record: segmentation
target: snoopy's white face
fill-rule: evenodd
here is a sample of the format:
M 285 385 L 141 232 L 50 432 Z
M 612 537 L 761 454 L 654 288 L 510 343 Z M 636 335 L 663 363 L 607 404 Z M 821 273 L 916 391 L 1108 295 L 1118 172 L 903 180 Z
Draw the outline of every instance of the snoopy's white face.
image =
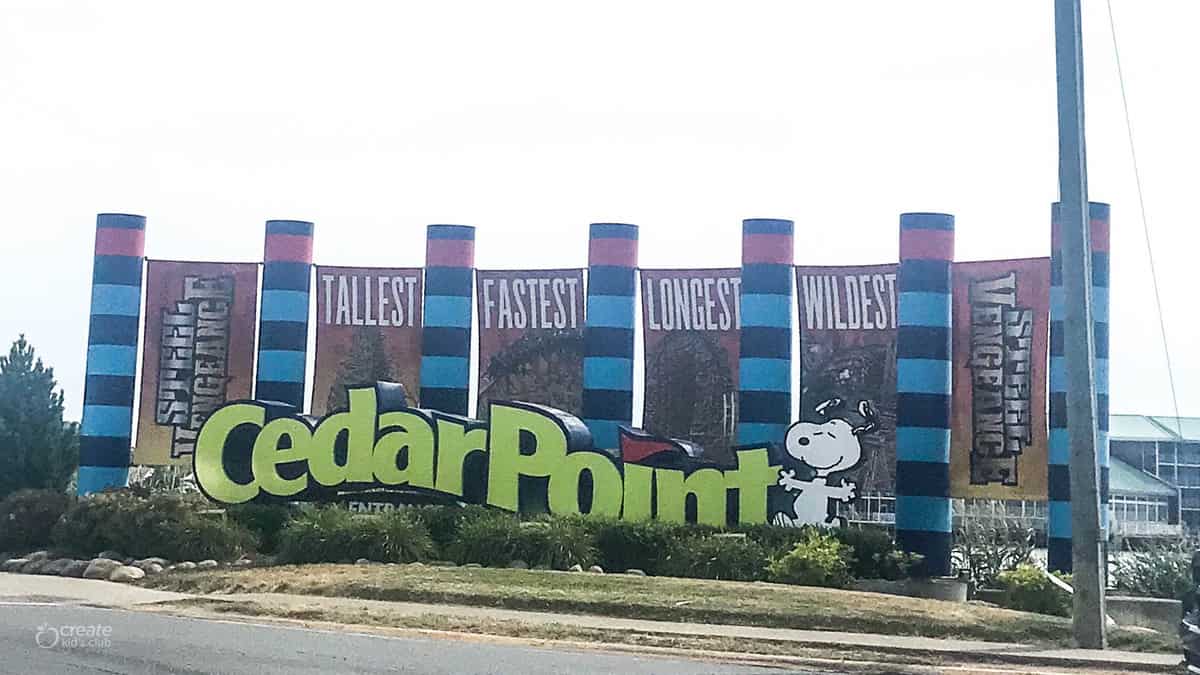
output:
M 785 446 L 789 455 L 813 468 L 820 477 L 837 471 L 849 469 L 857 465 L 861 458 L 861 447 L 858 439 L 849 423 L 841 419 L 832 419 L 822 423 L 798 422 L 790 427 L 785 438 Z

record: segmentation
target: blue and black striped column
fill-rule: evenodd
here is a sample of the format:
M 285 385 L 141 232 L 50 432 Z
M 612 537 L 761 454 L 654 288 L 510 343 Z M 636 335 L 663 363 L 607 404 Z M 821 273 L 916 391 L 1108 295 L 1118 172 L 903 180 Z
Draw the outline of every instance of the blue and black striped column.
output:
M 475 228 L 471 226 L 436 224 L 427 227 L 426 266 L 424 276 L 424 311 L 420 381 L 420 407 L 463 416 L 468 414 L 470 375 L 469 363 L 472 334 L 472 304 Z
M 791 337 L 792 329 L 794 224 L 792 220 L 770 219 L 745 219 L 742 227 L 741 320 L 739 359 L 738 417 L 736 428 L 737 444 L 742 445 L 782 443 L 791 418 Z
M 300 411 L 304 409 L 313 234 L 314 227 L 312 222 L 289 220 L 271 220 L 266 222 L 263 276 L 255 399 L 284 403 Z
M 950 427 L 952 384 L 952 263 L 954 255 L 954 216 L 937 213 L 907 213 L 900 215 L 900 263 L 897 281 L 898 290 L 896 482 L 896 539 L 902 550 L 924 556 L 923 566 L 913 573 L 926 577 L 949 575 L 953 536 L 950 490 Z
M 1091 202 L 1089 207 L 1092 277 L 1092 310 L 1096 395 L 1097 453 L 1100 481 L 1100 510 L 1102 533 L 1106 540 L 1109 529 L 1110 472 L 1109 419 L 1109 278 L 1110 208 L 1108 204 Z M 1102 569 L 1107 570 L 1106 564 Z
M 98 214 L 96 232 L 83 413 L 80 432 L 80 448 L 77 494 L 85 495 L 111 487 L 124 487 L 127 483 L 130 454 L 139 332 L 139 322 L 143 273 L 145 218 L 137 214 Z
M 1048 465 L 1048 568 L 1053 571 L 1070 572 L 1073 568 L 1070 474 L 1070 442 L 1067 411 L 1067 375 L 1064 343 L 1065 299 L 1063 284 L 1061 240 L 1061 204 L 1052 205 L 1052 248 L 1051 252 L 1049 414 L 1050 421 Z M 1108 399 L 1109 238 L 1110 208 L 1107 204 L 1091 202 L 1089 206 L 1089 221 L 1092 274 L 1092 313 L 1095 360 L 1096 411 L 1098 428 L 1096 453 L 1100 472 L 1100 513 L 1102 530 L 1107 533 L 1109 492 Z
M 592 223 L 589 232 L 589 263 L 587 287 L 582 415 L 592 435 L 594 448 L 616 454 L 619 447 L 618 425 L 632 425 L 633 401 L 633 372 L 636 271 L 638 256 L 638 229 L 636 225 L 615 223 Z

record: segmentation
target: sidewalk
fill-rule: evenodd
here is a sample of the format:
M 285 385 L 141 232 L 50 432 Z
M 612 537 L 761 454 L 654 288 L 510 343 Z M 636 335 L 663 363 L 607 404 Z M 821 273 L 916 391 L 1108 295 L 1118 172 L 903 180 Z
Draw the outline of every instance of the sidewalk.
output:
M 887 653 L 981 659 L 1034 666 L 1072 668 L 1092 668 L 1115 671 L 1177 672 L 1182 655 L 1035 647 L 1023 644 L 856 633 L 628 619 L 590 615 L 562 614 L 455 605 L 438 605 L 273 593 L 202 596 L 154 590 L 108 582 L 45 576 L 0 574 L 0 605 L 16 602 L 51 602 L 74 603 L 118 609 L 147 609 L 164 604 L 203 598 L 214 601 L 265 603 L 280 608 L 342 610 L 349 613 L 383 612 L 412 617 L 433 616 L 565 626 L 604 631 L 650 633 L 681 636 L 716 636 L 747 640 L 779 642 L 808 647 L 855 648 L 875 650 L 885 659 Z

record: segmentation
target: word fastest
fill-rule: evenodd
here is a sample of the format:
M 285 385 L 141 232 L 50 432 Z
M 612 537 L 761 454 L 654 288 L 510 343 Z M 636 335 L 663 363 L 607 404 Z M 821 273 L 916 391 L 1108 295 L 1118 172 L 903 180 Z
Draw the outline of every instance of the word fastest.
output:
M 235 402 L 218 409 L 201 428 L 193 462 L 198 485 L 213 500 L 234 505 L 265 495 L 294 498 L 314 484 L 328 488 L 371 489 L 404 487 L 462 498 L 464 494 L 464 463 L 477 452 L 487 457 L 485 504 L 512 512 L 530 501 L 523 493 L 522 478 L 545 479 L 545 509 L 554 514 L 590 514 L 630 520 L 654 519 L 684 523 L 689 497 L 695 501 L 695 522 L 722 527 L 732 521 L 748 524 L 767 522 L 767 491 L 776 483 L 780 467 L 771 465 L 767 448 L 738 450 L 736 469 L 699 468 L 688 472 L 620 462 L 604 452 L 570 448 L 566 427 L 579 422 L 565 413 L 523 403 L 491 403 L 487 423 L 410 409 L 378 413 L 374 388 L 349 389 L 349 410 L 324 417 L 314 428 L 298 417 L 282 417 L 266 422 L 266 406 L 256 402 Z M 239 482 L 229 475 L 227 453 L 244 453 L 246 448 L 226 447 L 235 431 L 249 427 L 255 431 L 250 454 L 251 480 Z M 345 461 L 337 461 L 335 447 L 344 436 Z M 736 505 L 736 517 L 728 510 Z

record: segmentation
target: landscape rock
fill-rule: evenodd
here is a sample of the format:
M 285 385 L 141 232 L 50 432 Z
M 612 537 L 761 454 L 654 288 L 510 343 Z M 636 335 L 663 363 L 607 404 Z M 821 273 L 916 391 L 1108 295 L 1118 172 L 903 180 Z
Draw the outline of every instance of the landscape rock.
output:
M 219 566 L 218 562 L 212 559 L 208 559 L 196 563 L 196 569 L 201 570 L 215 569 Z
M 594 566 L 589 567 L 588 572 L 593 573 L 603 574 L 604 570 L 601 566 L 597 565 L 592 565 Z
M 529 564 L 523 560 L 518 559 L 510 562 L 508 566 L 510 569 L 527 570 L 529 569 Z
M 241 558 L 233 562 L 233 566 L 238 567 L 243 567 L 252 565 L 254 562 L 253 560 L 246 558 Z
M 372 561 L 366 558 L 360 558 L 355 561 L 356 566 L 357 565 L 370 565 Z
M 82 578 L 91 561 L 89 560 L 73 560 L 70 565 L 66 566 L 60 573 L 61 577 Z
M 138 580 L 144 578 L 146 575 L 145 571 L 137 567 L 125 565 L 123 565 L 114 569 L 108 577 L 109 581 L 118 582 L 129 582 Z
M 642 569 L 632 568 L 625 571 L 625 574 L 629 575 L 642 576 L 648 576 Z
M 164 567 L 157 563 L 150 563 L 144 567 L 138 568 L 143 570 L 147 575 L 154 575 L 163 573 Z
M 473 569 L 482 568 L 482 565 L 478 563 L 468 563 L 461 566 L 464 568 L 468 568 Z
M 108 558 L 98 558 L 91 560 L 83 573 L 82 578 L 89 579 L 108 579 L 109 575 L 117 568 L 123 566 L 118 562 Z
M 185 571 L 194 570 L 198 567 L 197 563 L 190 561 L 184 561 L 173 565 L 173 570 Z
M 20 572 L 24 574 L 36 574 L 40 572 L 41 568 L 52 561 L 45 559 L 34 559 L 26 563 L 20 568 Z
M 580 564 L 576 564 L 569 567 L 567 571 L 572 572 L 582 572 L 583 570 L 582 566 Z
M 49 552 L 42 550 L 44 551 L 36 551 L 24 556 L 27 560 L 32 561 L 37 561 L 50 559 L 50 555 Z
M 17 573 L 26 564 L 30 561 L 26 558 L 13 558 L 5 561 L 0 567 L 0 571 Z
M 126 559 L 124 555 L 118 552 L 111 550 L 106 550 L 95 556 L 98 558 L 107 559 L 119 562 L 122 562 Z
M 132 565 L 144 569 L 144 566 L 150 564 L 157 564 L 165 568 L 171 562 L 161 557 L 147 557 L 133 562 Z
M 44 565 L 39 572 L 40 574 L 61 576 L 62 572 L 75 561 L 69 558 L 58 558 Z

